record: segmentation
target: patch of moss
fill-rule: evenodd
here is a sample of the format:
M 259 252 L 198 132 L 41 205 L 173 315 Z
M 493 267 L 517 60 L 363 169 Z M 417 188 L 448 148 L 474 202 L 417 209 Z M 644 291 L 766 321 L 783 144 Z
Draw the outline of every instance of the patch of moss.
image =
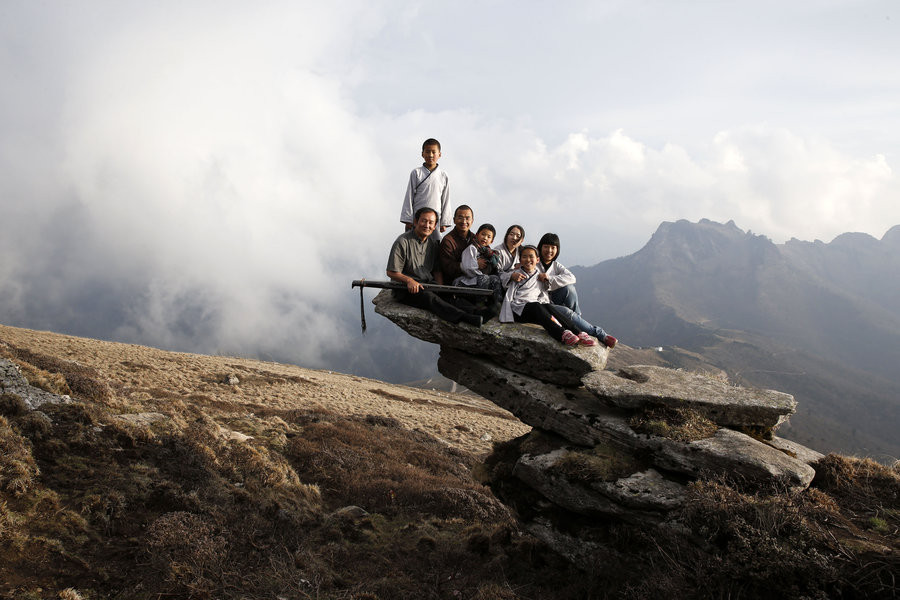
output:
M 868 520 L 868 524 L 869 528 L 877 532 L 882 534 L 886 534 L 890 532 L 890 528 L 886 520 L 882 518 L 878 517 L 870 517 Z

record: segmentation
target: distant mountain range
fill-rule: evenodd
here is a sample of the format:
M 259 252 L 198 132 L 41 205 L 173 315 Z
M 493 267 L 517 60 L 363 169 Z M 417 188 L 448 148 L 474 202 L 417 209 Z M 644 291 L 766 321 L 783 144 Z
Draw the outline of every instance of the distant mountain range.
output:
M 641 251 L 589 267 L 573 267 L 584 314 L 633 347 L 664 347 L 664 352 L 643 353 L 647 361 L 675 366 L 726 371 L 733 382 L 777 389 L 794 394 L 801 405 L 785 435 L 819 450 L 866 454 L 884 460 L 900 457 L 900 226 L 893 227 L 880 240 L 862 233 L 845 233 L 829 243 L 793 240 L 779 245 L 765 237 L 740 230 L 733 221 L 723 224 L 703 219 L 697 223 L 683 221 L 663 223 Z M 629 360 L 641 359 L 639 352 Z

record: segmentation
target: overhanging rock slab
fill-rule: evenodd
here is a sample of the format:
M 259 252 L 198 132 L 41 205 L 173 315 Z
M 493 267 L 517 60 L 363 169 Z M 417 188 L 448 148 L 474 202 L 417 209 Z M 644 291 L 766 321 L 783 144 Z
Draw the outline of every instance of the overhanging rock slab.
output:
M 376 312 L 387 318 L 411 335 L 425 341 L 475 354 L 489 357 L 494 362 L 516 372 L 528 374 L 545 381 L 562 385 L 580 386 L 582 377 L 592 371 L 605 369 L 609 350 L 602 343 L 592 347 L 580 346 L 569 348 L 553 339 L 540 327 L 511 323 L 500 324 L 495 318 L 478 328 L 463 324 L 453 324 L 445 321 L 430 312 L 397 302 L 389 290 L 383 290 L 373 300 Z
M 655 366 L 635 365 L 621 368 L 617 371 L 596 371 L 588 374 L 582 379 L 585 387 L 603 401 L 624 409 L 636 410 L 648 405 L 661 405 L 673 408 L 686 407 L 696 411 L 719 425 L 732 427 L 749 426 L 776 428 L 795 412 L 797 403 L 790 394 L 769 390 L 756 389 L 730 385 L 726 382 L 700 374 Z

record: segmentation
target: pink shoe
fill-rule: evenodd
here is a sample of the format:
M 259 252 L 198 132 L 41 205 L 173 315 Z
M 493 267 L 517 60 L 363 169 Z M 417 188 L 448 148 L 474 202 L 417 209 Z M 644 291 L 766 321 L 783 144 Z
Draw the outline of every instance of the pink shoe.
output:
M 609 335 L 606 335 L 602 341 L 607 347 L 611 349 L 614 348 L 617 342 L 617 338 L 614 337 Z
M 597 342 L 588 334 L 585 332 L 580 332 L 577 336 L 581 344 L 587 346 L 595 346 Z
M 577 345 L 579 342 L 579 338 L 569 330 L 565 330 L 562 335 L 562 342 L 566 345 L 571 347 Z

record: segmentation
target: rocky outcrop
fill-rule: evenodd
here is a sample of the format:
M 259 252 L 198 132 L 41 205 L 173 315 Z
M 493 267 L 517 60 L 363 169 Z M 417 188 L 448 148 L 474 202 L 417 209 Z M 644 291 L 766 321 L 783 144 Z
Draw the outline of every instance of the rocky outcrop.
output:
M 597 391 L 547 384 L 531 377 L 515 373 L 493 364 L 489 360 L 470 356 L 455 350 L 442 349 L 438 366 L 443 374 L 505 408 L 530 425 L 553 432 L 574 443 L 590 447 L 600 443 L 611 444 L 624 452 L 646 456 L 648 461 L 657 467 L 685 475 L 716 474 L 738 477 L 752 484 L 778 483 L 794 489 L 804 489 L 812 479 L 814 472 L 810 466 L 745 434 L 725 428 L 714 429 L 707 438 L 688 441 L 637 432 L 629 423 L 633 412 L 607 402 Z M 746 425 L 764 426 L 751 420 L 748 413 L 742 419 Z
M 593 543 L 587 534 L 597 523 L 618 520 L 677 528 L 675 517 L 686 499 L 686 485 L 699 478 L 719 477 L 745 489 L 777 488 L 798 491 L 806 488 L 816 475 L 812 465 L 822 455 L 773 434 L 796 410 L 796 401 L 787 393 L 734 386 L 714 377 L 654 366 L 634 365 L 612 371 L 604 371 L 609 350 L 603 346 L 567 348 L 536 327 L 490 321 L 481 328 L 449 324 L 424 311 L 396 303 L 387 291 L 375 298 L 377 311 L 417 338 L 440 344 L 439 372 L 511 412 L 533 428 L 532 433 L 495 448 L 486 461 L 487 479 L 498 496 L 518 511 L 522 519 L 536 535 L 577 563 Z
M 6 359 L 0 358 L 0 394 L 10 394 L 20 398 L 28 410 L 35 410 L 46 404 L 71 402 L 70 396 L 61 396 L 30 385 L 19 369 L 16 364 Z

